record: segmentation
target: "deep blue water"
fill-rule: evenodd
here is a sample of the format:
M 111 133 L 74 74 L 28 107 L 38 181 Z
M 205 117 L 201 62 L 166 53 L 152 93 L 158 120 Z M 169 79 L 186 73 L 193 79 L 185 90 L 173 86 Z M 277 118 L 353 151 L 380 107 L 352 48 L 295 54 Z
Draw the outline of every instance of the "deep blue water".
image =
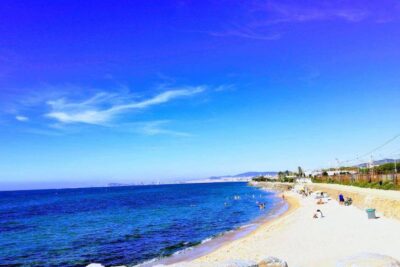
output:
M 194 184 L 97 188 L 50 190 L 0 192 L 0 266 L 83 266 L 92 262 L 99 262 L 107 266 L 126 264 L 132 265 L 158 257 L 167 256 L 185 248 L 198 244 L 203 240 L 243 225 L 269 211 L 278 200 L 270 193 L 248 186 L 244 183 L 215 183 L 213 184 Z M 266 202 L 268 207 L 264 210 L 260 210 L 255 201 Z M 234 195 L 239 195 L 240 199 L 235 200 Z

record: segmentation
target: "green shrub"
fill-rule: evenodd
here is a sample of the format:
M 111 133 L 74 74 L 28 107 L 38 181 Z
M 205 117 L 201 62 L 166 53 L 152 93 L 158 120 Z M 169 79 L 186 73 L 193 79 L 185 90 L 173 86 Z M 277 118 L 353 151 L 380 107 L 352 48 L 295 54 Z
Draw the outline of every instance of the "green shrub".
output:
M 365 188 L 369 187 L 369 183 L 365 181 L 360 181 L 362 182 L 357 181 L 351 184 L 354 186 Z
M 381 187 L 381 189 L 388 190 L 392 190 L 396 189 L 396 186 L 391 182 L 386 182 L 388 183 L 384 183 Z
M 380 188 L 380 186 L 381 186 L 379 182 L 374 182 L 369 184 L 369 188 Z

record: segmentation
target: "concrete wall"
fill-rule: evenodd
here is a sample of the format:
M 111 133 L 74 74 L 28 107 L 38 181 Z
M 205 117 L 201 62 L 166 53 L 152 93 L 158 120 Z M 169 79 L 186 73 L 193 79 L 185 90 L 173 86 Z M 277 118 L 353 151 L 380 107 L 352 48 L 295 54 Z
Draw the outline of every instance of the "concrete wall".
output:
M 333 184 L 319 184 L 315 183 L 307 186 L 314 191 L 323 191 L 328 193 L 332 198 L 337 200 L 340 193 L 341 193 L 346 197 L 351 197 L 355 206 L 362 209 L 371 208 L 375 208 L 378 212 L 386 217 L 400 219 L 400 191 L 372 189 L 366 188 L 360 188 L 352 186 L 348 186 Z

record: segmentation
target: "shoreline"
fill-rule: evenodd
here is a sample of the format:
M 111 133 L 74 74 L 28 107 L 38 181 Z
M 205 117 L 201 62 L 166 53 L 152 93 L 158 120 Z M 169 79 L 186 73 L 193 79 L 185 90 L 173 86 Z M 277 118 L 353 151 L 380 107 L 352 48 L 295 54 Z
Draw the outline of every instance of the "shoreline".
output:
M 188 262 L 194 261 L 210 254 L 224 246 L 248 236 L 264 225 L 272 222 L 286 215 L 291 210 L 293 205 L 292 200 L 288 201 L 288 199 L 282 199 L 279 191 L 259 187 L 260 190 L 272 192 L 277 200 L 272 209 L 265 214 L 261 215 L 250 221 L 246 224 L 235 229 L 230 230 L 204 240 L 200 244 L 187 249 L 185 249 L 167 257 L 159 259 L 154 259 L 134 266 L 140 267 L 163 266 L 179 266 Z
M 323 267 L 352 266 L 348 264 L 360 259 L 368 264 L 377 262 L 381 265 L 359 265 L 363 266 L 400 266 L 400 251 L 396 248 L 400 247 L 400 221 L 392 218 L 385 217 L 378 211 L 378 219 L 368 219 L 365 211 L 355 206 L 338 205 L 335 194 L 324 200 L 325 204 L 319 206 L 314 196 L 303 197 L 293 192 L 285 192 L 285 198 L 290 204 L 288 210 L 281 216 L 259 226 L 256 230 L 241 238 L 225 244 L 212 252 L 191 261 L 181 262 L 170 266 L 201 267 L 214 266 L 235 266 L 229 263 L 235 262 L 248 262 L 257 263 L 270 256 L 286 261 L 289 267 Z M 314 219 L 313 215 L 317 209 L 321 209 L 324 214 L 323 218 Z M 399 265 L 387 265 L 391 262 Z
M 258 187 L 262 190 L 273 192 L 277 198 L 281 199 L 281 206 L 271 210 L 268 214 L 260 218 L 256 218 L 255 221 L 250 222 L 249 224 L 255 226 L 245 230 L 241 228 L 226 232 L 208 242 L 210 243 L 200 244 L 207 247 L 203 253 L 198 254 L 194 257 L 183 257 L 178 260 L 180 261 L 171 260 L 172 256 L 164 259 L 166 261 L 156 262 L 159 264 L 172 267 L 185 266 L 193 262 L 206 258 L 219 250 L 235 242 L 249 237 L 255 234 L 262 229 L 271 225 L 276 224 L 281 220 L 288 216 L 299 207 L 299 203 L 294 197 L 285 195 L 285 199 L 283 201 L 280 195 L 283 192 L 260 187 Z M 276 213 L 274 211 L 284 208 L 284 211 Z M 157 265 L 147 265 L 150 266 L 159 266 Z M 214 241 L 216 245 L 211 243 Z M 193 247 L 194 251 L 197 247 Z
M 207 261 L 208 257 L 212 257 L 214 253 L 219 253 L 218 250 L 222 249 L 226 246 L 230 245 L 237 241 L 244 240 L 248 239 L 267 228 L 272 228 L 279 225 L 279 223 L 289 217 L 295 210 L 299 208 L 299 204 L 298 200 L 294 197 L 289 195 L 289 196 L 285 195 L 285 200 L 287 208 L 284 212 L 278 215 L 273 218 L 267 219 L 265 220 L 254 229 L 246 235 L 234 240 L 229 241 L 223 244 L 215 250 L 211 251 L 205 255 L 204 255 L 193 260 L 192 262 L 201 261 Z M 185 265 L 190 263 L 183 261 L 184 262 L 179 262 L 173 265 L 167 265 L 177 267 L 182 265 L 187 266 Z M 276 192 L 277 195 L 283 192 L 279 191 Z M 269 190 L 271 189 L 266 189 Z

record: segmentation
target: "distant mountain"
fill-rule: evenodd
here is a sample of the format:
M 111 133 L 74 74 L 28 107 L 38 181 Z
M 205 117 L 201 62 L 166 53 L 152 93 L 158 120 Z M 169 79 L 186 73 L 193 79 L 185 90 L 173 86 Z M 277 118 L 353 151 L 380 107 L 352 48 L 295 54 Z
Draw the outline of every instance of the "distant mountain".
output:
M 174 182 L 177 184 L 184 183 L 203 183 L 226 182 L 241 182 L 250 181 L 252 177 L 261 176 L 277 176 L 278 173 L 273 171 L 256 172 L 252 171 L 253 172 L 247 172 L 233 175 L 215 176 L 203 179 L 187 180 L 182 180 Z M 115 183 L 109 183 L 108 186 L 111 187 L 131 186 L 136 185 L 145 185 L 142 183 L 139 184 L 131 183 L 126 184 L 122 183 L 117 183 L 113 182 Z M 150 185 L 156 185 L 161 184 L 158 182 L 151 182 L 146 184 Z
M 234 175 L 215 176 L 213 176 L 208 179 L 219 179 L 229 177 L 238 178 L 242 178 L 260 176 L 275 176 L 279 173 L 271 171 L 258 172 L 252 171 L 254 172 L 247 172 Z
M 395 161 L 399 163 L 400 163 L 400 159 L 383 159 L 381 160 L 373 161 L 372 164 L 375 165 L 380 165 L 388 163 L 394 163 Z M 370 163 L 364 163 L 356 165 L 358 167 L 368 167 Z
M 276 172 L 267 171 L 263 172 L 247 172 L 235 175 L 233 176 L 236 177 L 246 177 L 263 176 L 275 176 L 279 173 Z

